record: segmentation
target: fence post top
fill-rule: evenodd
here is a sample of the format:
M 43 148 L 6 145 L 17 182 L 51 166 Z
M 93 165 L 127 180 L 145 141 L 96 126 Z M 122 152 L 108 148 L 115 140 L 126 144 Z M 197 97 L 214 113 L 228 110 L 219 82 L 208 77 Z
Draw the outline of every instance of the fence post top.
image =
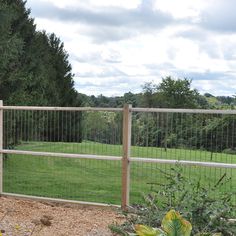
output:
M 124 104 L 124 107 L 122 108 L 127 109 L 131 109 L 132 108 L 132 104 Z

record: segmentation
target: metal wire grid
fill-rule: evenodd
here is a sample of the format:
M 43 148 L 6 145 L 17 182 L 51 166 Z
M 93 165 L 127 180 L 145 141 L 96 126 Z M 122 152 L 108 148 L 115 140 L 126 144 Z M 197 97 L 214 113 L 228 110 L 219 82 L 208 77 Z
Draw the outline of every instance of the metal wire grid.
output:
M 228 163 L 235 163 L 236 153 L 236 115 L 212 114 L 201 114 L 167 113 L 133 113 L 132 136 L 132 156 L 139 157 L 144 157 L 168 159 L 200 161 L 206 161 Z
M 152 163 L 142 163 L 132 163 L 131 168 L 131 189 L 130 200 L 131 204 L 140 203 L 144 200 L 142 196 L 146 196 L 147 194 L 162 190 L 164 189 L 167 183 L 167 174 L 173 174 L 172 167 L 173 169 L 173 165 Z M 221 193 L 235 193 L 236 191 L 235 180 L 236 182 L 235 173 L 235 169 L 219 168 L 214 168 L 194 166 L 193 167 L 185 166 L 183 169 L 183 176 L 184 176 L 193 183 L 199 181 L 202 187 L 208 189 L 212 188 L 217 185 L 217 187 L 212 197 L 216 197 Z M 219 186 L 217 183 L 223 178 L 226 182 L 222 185 L 220 182 Z M 236 201 L 235 194 L 232 199 L 234 202 Z
M 89 202 L 96 202 L 110 204 L 120 204 L 121 186 L 121 167 L 119 162 L 111 161 L 102 161 L 78 159 L 74 160 L 70 159 L 51 157 L 45 157 L 14 155 L 10 155 L 7 161 L 4 161 L 4 184 L 3 188 L 5 193 L 12 193 L 35 196 L 84 201 Z
M 4 110 L 4 149 L 11 149 L 54 152 L 122 156 L 122 116 L 121 112 L 99 111 L 68 111 L 12 110 Z M 229 163 L 235 163 L 235 115 L 226 114 L 191 114 L 187 113 L 155 112 L 144 113 L 140 112 L 133 112 L 131 153 L 133 157 L 142 157 L 166 159 L 201 161 Z M 39 196 L 119 204 L 121 188 L 121 165 L 119 161 L 76 160 L 53 157 L 35 157 L 20 155 L 4 154 L 4 192 L 18 193 Z M 156 185 L 165 183 L 165 173 L 168 173 L 173 165 L 150 163 L 139 163 L 131 162 L 131 202 L 141 201 L 140 194 L 150 192 Z M 231 179 L 225 187 L 221 187 L 220 191 L 235 191 L 235 169 L 196 167 L 184 167 L 184 173 L 189 178 L 200 178 L 206 186 L 217 181 L 223 176 Z
M 47 152 L 68 153 L 91 154 L 121 156 L 121 146 L 122 118 L 120 114 L 112 112 L 60 111 L 4 110 L 4 148 L 9 149 Z M 86 160 L 88 159 L 72 159 L 53 157 L 34 156 L 14 154 L 4 154 L 4 182 L 3 191 L 5 192 L 37 196 L 106 203 L 116 204 L 120 204 L 121 188 L 121 163 L 116 161 Z
M 150 112 L 146 113 L 138 112 L 134 112 L 132 124 L 132 144 L 131 157 L 143 157 L 157 159 L 182 160 L 206 162 L 214 162 L 236 164 L 236 116 L 227 114 L 194 114 L 190 113 Z M 174 166 L 170 164 L 144 163 L 138 163 L 132 162 L 131 169 L 131 203 L 140 201 L 140 195 L 149 193 L 155 186 L 159 188 L 166 182 L 165 175 Z M 208 167 L 184 166 L 184 176 L 190 179 L 200 180 L 203 186 L 213 185 L 222 178 L 226 183 L 219 187 L 219 191 L 228 191 L 236 193 L 236 170 L 223 168 Z
M 54 111 L 22 110 L 4 110 L 4 149 L 13 149 L 36 151 L 40 151 L 68 153 L 93 154 L 107 155 L 122 156 L 122 149 L 121 145 L 122 141 L 122 117 L 120 113 L 97 111 L 80 112 L 76 111 Z

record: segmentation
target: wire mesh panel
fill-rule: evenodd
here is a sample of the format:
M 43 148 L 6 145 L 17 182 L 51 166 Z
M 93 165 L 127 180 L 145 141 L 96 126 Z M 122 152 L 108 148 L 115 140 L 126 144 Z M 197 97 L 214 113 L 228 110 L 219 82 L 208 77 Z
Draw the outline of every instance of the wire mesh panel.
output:
M 144 197 L 151 193 L 163 191 L 167 187 L 174 188 L 174 185 L 171 185 L 170 178 L 174 181 L 180 174 L 190 186 L 194 187 L 199 186 L 209 191 L 212 198 L 218 197 L 222 193 L 229 193 L 233 195 L 232 199 L 235 203 L 236 184 L 235 186 L 236 178 L 236 169 L 218 168 L 205 167 L 193 166 L 192 167 L 186 166 L 181 168 L 178 166 L 168 164 L 150 163 L 132 163 L 131 170 L 131 204 L 143 203 Z M 165 194 L 163 193 L 163 198 L 165 198 Z M 180 168 L 183 171 L 179 171 Z
M 79 159 L 72 159 L 53 157 L 14 155 L 10 154 L 4 161 L 4 192 L 36 196 L 66 199 L 70 200 L 74 200 L 112 204 L 120 204 L 121 186 L 120 180 L 121 178 L 121 169 L 120 162 L 112 161 L 89 160 Z
M 120 112 L 92 111 L 72 111 L 28 110 L 4 110 L 4 149 L 11 150 L 19 150 L 56 153 L 87 154 L 110 156 L 121 156 L 122 118 Z M 121 165 L 119 161 L 100 160 L 82 159 L 40 156 L 36 156 L 13 154 L 4 154 L 4 192 L 67 199 L 105 203 L 120 204 L 121 186 Z
M 236 163 L 236 115 L 210 114 L 195 114 L 173 113 L 137 113 L 133 115 L 132 136 L 132 156 L 181 160 L 206 161 L 229 163 Z
M 145 113 L 139 112 L 133 112 L 132 137 L 132 143 L 131 156 L 135 157 L 174 160 L 180 160 L 206 162 L 211 162 L 236 164 L 236 115 L 214 114 L 206 114 L 162 112 L 149 112 Z M 133 203 L 138 200 L 137 195 L 141 196 L 141 193 L 148 193 L 157 181 L 160 186 L 165 183 L 165 174 L 168 174 L 174 164 L 138 163 L 132 162 L 131 169 L 131 199 Z M 236 169 L 196 167 L 184 167 L 184 174 L 187 178 L 200 180 L 204 186 L 213 185 L 220 179 L 227 181 L 226 185 L 219 188 L 219 191 L 232 191 L 236 192 Z
M 121 156 L 122 119 L 121 113 L 96 111 L 97 112 L 65 111 L 47 111 L 13 110 L 6 110 L 4 113 L 4 149 L 10 149 L 53 152 L 64 153 L 74 153 L 87 154 L 108 155 Z
M 122 129 L 123 115 L 120 109 L 116 110 L 102 109 L 52 109 L 48 108 L 40 109 L 9 109 L 4 109 L 4 131 L 3 192 L 48 197 L 106 203 L 120 204 L 121 194 L 121 177 L 122 167 L 121 163 L 122 149 Z M 157 159 L 165 160 L 192 161 L 213 163 L 221 163 L 236 164 L 236 115 L 219 112 L 182 112 L 163 111 L 153 112 L 142 112 L 129 109 L 128 113 L 132 112 L 131 159 L 127 164 L 131 166 L 131 203 L 143 201 L 140 194 L 163 188 L 167 185 L 167 180 L 173 170 L 174 165 L 168 163 L 164 164 L 156 163 Z M 217 186 L 216 194 L 223 192 L 236 192 L 236 169 L 213 167 L 183 166 L 183 176 L 190 180 L 199 181 L 204 187 Z M 140 162 L 140 159 L 149 158 L 149 162 Z M 129 150 L 129 131 L 126 145 Z M 38 153 L 30 153 L 35 156 L 28 155 L 29 151 Z M 25 151 L 23 156 L 21 151 Z M 102 160 L 97 160 L 100 156 Z

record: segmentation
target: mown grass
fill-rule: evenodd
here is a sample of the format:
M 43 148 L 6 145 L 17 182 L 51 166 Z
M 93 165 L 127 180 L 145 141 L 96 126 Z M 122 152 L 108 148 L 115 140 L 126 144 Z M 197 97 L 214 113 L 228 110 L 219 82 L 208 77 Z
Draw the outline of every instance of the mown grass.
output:
M 44 157 L 17 155 L 8 155 L 4 160 L 4 191 L 8 192 L 40 196 L 62 198 L 105 203 L 120 204 L 121 188 L 121 163 L 117 161 L 86 160 L 78 159 L 70 159 L 54 157 Z M 131 170 L 131 202 L 141 202 L 141 193 L 146 193 L 156 188 L 160 188 L 165 182 L 165 173 L 169 173 L 173 165 L 164 164 L 142 163 L 132 163 Z M 174 149 L 167 149 L 152 147 L 132 147 L 132 156 L 154 158 L 205 161 L 209 161 L 227 163 L 236 163 L 236 155 L 232 155 L 221 153 L 213 153 L 202 150 Z M 16 149 L 25 150 L 53 152 L 73 153 L 122 156 L 122 147 L 119 145 L 113 145 L 90 142 L 81 143 L 64 143 L 42 142 L 30 142 L 19 145 Z M 184 174 L 189 178 L 198 180 L 199 178 L 202 184 L 207 187 L 216 184 L 223 175 L 225 179 L 231 179 L 224 185 L 219 187 L 219 191 L 236 191 L 236 173 L 235 169 L 200 167 L 184 167 Z

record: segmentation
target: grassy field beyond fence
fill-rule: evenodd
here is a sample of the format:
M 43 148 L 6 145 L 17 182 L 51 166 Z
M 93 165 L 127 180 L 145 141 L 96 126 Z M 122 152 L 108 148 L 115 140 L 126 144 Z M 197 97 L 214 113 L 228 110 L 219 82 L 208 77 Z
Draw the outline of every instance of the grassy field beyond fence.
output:
M 15 155 L 11 154 L 4 157 L 4 192 L 15 193 L 38 196 L 60 198 L 103 203 L 120 204 L 121 192 L 121 165 L 120 161 L 112 161 L 76 159 L 70 159 L 54 157 L 50 157 Z M 142 193 L 147 193 L 165 183 L 165 173 L 169 172 L 173 165 L 165 164 L 143 163 L 131 163 L 131 203 L 140 202 Z M 41 151 L 47 152 L 91 154 L 121 156 L 122 154 L 122 145 L 110 145 L 86 141 L 82 143 L 31 142 L 23 143 L 15 148 L 20 150 Z M 171 159 L 199 161 L 207 161 L 227 163 L 236 163 L 236 155 L 232 155 L 223 153 L 213 153 L 202 150 L 172 149 L 168 149 L 149 147 L 135 147 L 131 148 L 131 155 L 135 157 L 141 157 Z M 184 167 L 184 172 L 187 177 L 193 179 L 201 179 L 202 184 L 207 187 L 216 184 L 218 180 L 222 177 L 229 180 L 226 185 L 220 186 L 219 191 L 236 191 L 236 169 L 200 167 L 195 166 L 193 167 Z

